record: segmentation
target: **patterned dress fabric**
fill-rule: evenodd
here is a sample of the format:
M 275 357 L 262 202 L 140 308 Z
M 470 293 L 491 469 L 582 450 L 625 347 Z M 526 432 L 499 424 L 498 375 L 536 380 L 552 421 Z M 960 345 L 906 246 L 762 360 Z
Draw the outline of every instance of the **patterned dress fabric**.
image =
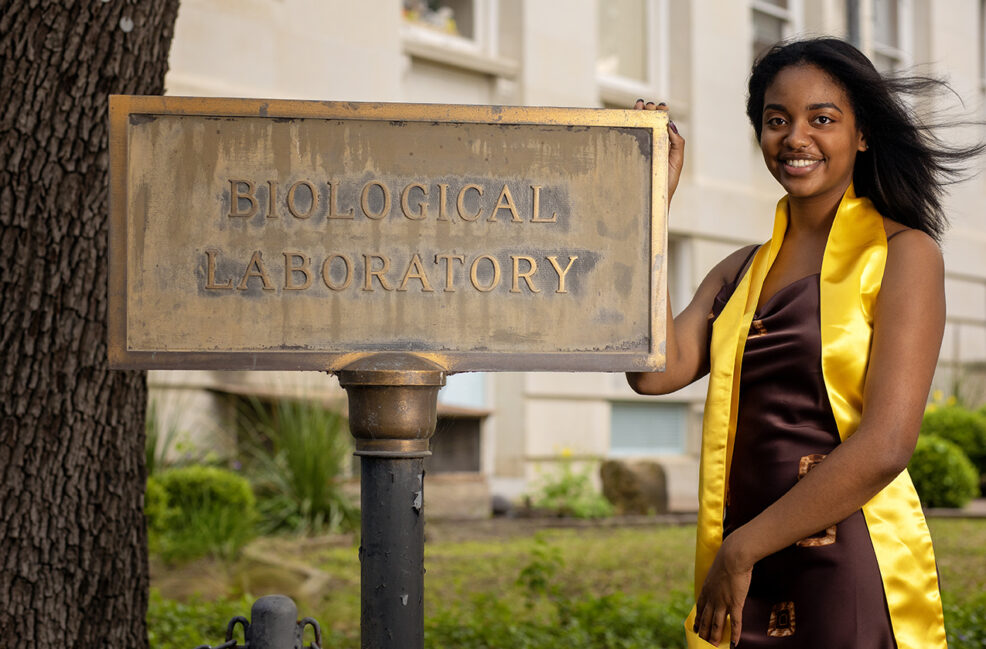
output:
M 794 281 L 769 298 L 754 316 L 742 361 L 737 425 L 726 502 L 724 536 L 749 521 L 788 491 L 841 442 L 822 375 L 819 306 L 819 274 Z M 743 614 L 743 627 L 739 646 L 747 649 L 770 648 L 825 649 L 887 649 L 896 648 L 876 556 L 861 509 L 842 521 L 756 563 Z M 735 288 L 736 280 L 724 286 L 716 297 L 711 318 L 719 315 Z

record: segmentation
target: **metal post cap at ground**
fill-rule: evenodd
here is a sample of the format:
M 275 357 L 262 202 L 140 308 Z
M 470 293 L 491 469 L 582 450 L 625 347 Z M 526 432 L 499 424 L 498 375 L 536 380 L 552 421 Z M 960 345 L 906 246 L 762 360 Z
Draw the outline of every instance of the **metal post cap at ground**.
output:
M 366 649 L 424 649 L 423 619 L 424 531 L 423 505 L 424 458 L 430 454 L 430 439 L 437 423 L 437 396 L 447 377 L 444 368 L 424 358 L 408 354 L 378 354 L 356 361 L 337 373 L 340 384 L 348 392 L 350 429 L 355 439 L 355 454 L 361 457 L 361 492 L 362 526 L 360 555 L 361 567 L 361 648 Z

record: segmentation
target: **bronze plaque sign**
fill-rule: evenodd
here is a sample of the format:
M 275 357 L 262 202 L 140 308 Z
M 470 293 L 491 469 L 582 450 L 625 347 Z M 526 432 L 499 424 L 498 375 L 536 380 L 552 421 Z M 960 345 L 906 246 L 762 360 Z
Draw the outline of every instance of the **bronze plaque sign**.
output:
M 111 172 L 110 361 L 117 368 L 294 369 L 337 370 L 370 352 L 415 352 L 450 370 L 660 370 L 664 363 L 667 138 L 665 113 L 648 111 L 385 104 L 114 96 L 110 103 Z

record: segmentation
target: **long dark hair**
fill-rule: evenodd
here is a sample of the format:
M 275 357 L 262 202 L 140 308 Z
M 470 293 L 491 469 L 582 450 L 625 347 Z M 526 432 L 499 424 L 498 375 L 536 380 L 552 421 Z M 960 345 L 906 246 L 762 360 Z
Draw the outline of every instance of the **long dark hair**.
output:
M 845 89 L 868 148 L 857 155 L 852 179 L 857 195 L 868 197 L 880 213 L 904 225 L 922 230 L 940 242 L 947 223 L 942 204 L 944 185 L 957 181 L 967 169 L 965 163 L 984 150 L 984 143 L 962 148 L 947 145 L 931 130 L 941 125 L 923 123 L 904 100 L 905 96 L 924 96 L 945 91 L 955 93 L 943 80 L 922 76 L 882 76 L 865 55 L 852 45 L 837 38 L 824 37 L 777 43 L 755 62 L 749 82 L 746 112 L 760 141 L 762 129 L 762 117 L 765 92 L 780 70 L 792 65 L 809 64 L 824 70 Z

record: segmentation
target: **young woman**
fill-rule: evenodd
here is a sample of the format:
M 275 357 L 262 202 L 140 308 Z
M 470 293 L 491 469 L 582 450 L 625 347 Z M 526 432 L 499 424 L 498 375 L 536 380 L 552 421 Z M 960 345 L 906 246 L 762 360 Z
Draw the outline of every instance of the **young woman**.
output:
M 932 90 L 941 83 L 929 79 L 885 80 L 856 48 L 838 39 L 821 38 L 776 45 L 753 66 L 747 109 L 768 169 L 787 193 L 777 206 L 772 237 L 767 243 L 738 250 L 718 264 L 701 283 L 692 301 L 673 321 L 668 313 L 666 372 L 628 374 L 629 385 L 642 394 L 664 394 L 711 373 L 704 421 L 696 566 L 696 607 L 685 624 L 690 648 L 724 644 L 746 647 L 943 649 L 946 645 L 934 555 L 920 504 L 905 469 L 915 445 L 942 338 L 945 315 L 942 257 L 937 242 L 944 228 L 942 186 L 977 149 L 947 149 L 913 118 L 900 93 Z M 670 195 L 674 194 L 683 161 L 684 139 L 670 126 Z M 663 108 L 637 101 L 637 108 Z

